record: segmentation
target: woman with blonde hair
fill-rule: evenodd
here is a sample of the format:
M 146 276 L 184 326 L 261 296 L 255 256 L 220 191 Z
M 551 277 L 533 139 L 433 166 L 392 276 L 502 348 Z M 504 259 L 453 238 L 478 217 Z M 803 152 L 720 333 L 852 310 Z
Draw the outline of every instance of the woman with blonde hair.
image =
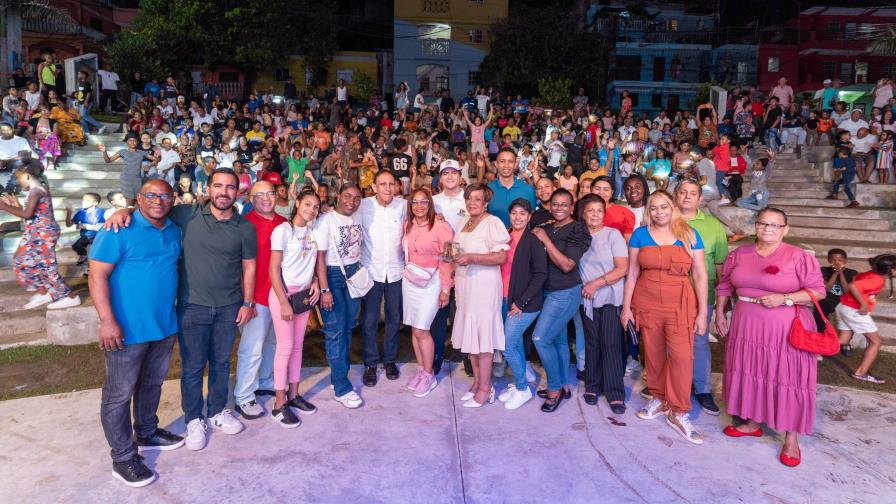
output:
M 643 419 L 651 419 L 663 414 L 671 427 L 689 442 L 702 445 L 702 437 L 690 423 L 689 414 L 691 407 L 690 394 L 693 370 L 694 335 L 705 333 L 707 306 L 708 280 L 704 258 L 703 243 L 699 235 L 682 217 L 672 197 L 666 191 L 655 191 L 648 199 L 643 225 L 635 230 L 629 242 L 629 264 L 620 321 L 625 328 L 631 321 L 640 332 L 645 355 L 649 389 L 653 398 L 637 415 Z

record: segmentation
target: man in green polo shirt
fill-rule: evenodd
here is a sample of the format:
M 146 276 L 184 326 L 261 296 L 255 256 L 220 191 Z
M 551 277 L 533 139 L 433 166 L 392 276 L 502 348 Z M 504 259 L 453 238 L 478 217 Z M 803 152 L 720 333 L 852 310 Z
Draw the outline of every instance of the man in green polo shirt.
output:
M 695 182 L 686 180 L 679 183 L 675 189 L 675 196 L 682 216 L 699 234 L 704 244 L 705 259 L 708 276 L 708 317 L 705 335 L 695 335 L 693 376 L 695 396 L 703 411 L 711 415 L 719 415 L 719 409 L 712 396 L 711 375 L 711 355 L 708 338 L 712 320 L 712 307 L 715 299 L 715 287 L 728 251 L 727 235 L 721 222 L 713 216 L 706 214 L 699 209 L 702 202 L 702 187 Z

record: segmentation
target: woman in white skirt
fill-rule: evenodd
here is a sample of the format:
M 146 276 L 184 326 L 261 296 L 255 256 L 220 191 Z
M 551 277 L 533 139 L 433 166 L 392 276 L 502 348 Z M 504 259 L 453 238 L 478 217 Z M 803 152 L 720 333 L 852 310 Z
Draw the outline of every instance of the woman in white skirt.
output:
M 403 313 L 403 323 L 412 327 L 412 341 L 417 363 L 417 371 L 408 384 L 408 389 L 413 390 L 415 397 L 423 397 L 429 394 L 438 384 L 432 369 L 434 354 L 434 345 L 430 328 L 438 310 L 448 304 L 450 290 L 453 285 L 452 264 L 438 259 L 447 244 L 453 240 L 453 230 L 447 222 L 435 219 L 434 203 L 429 191 L 417 188 L 408 200 L 408 219 L 403 240 L 403 245 L 407 264 L 402 283 Z

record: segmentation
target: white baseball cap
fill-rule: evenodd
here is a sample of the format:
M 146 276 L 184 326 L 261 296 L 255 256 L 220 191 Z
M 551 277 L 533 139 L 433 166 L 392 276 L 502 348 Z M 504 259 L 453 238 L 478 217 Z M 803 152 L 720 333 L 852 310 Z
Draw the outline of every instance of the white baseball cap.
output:
M 461 171 L 460 167 L 457 161 L 452 159 L 449 159 L 442 161 L 439 167 L 439 173 L 441 173 L 448 169 L 452 169 L 459 172 Z
M 832 84 L 832 80 L 830 79 L 825 79 L 823 82 L 823 84 Z

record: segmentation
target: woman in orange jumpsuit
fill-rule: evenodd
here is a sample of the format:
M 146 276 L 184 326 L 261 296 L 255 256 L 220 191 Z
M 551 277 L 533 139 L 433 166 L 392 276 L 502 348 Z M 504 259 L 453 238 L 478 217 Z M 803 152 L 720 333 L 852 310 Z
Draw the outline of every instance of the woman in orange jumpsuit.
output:
M 629 269 L 625 285 L 621 321 L 624 327 L 631 321 L 640 332 L 642 346 L 645 352 L 647 373 L 650 378 L 647 384 L 654 398 L 637 414 L 641 419 L 651 419 L 665 413 L 668 425 L 690 442 L 702 445 L 702 436 L 692 427 L 688 414 L 691 408 L 690 394 L 693 370 L 694 334 L 704 334 L 706 321 L 708 287 L 702 240 L 697 232 L 683 219 L 671 196 L 664 191 L 655 191 L 648 199 L 643 226 L 635 230 L 629 242 Z

